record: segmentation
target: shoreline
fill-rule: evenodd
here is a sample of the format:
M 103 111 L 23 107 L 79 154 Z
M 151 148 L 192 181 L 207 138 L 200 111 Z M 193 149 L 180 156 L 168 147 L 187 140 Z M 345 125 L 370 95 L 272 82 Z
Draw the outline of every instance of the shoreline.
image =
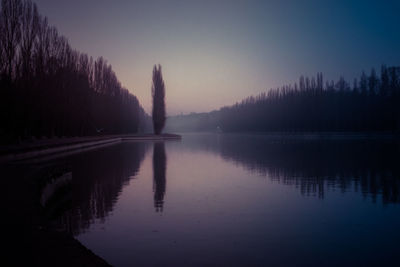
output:
M 78 153 L 88 149 L 92 149 L 108 145 L 129 141 L 153 141 L 176 140 L 183 138 L 179 135 L 173 134 L 163 134 L 159 135 L 147 134 L 142 134 L 140 135 L 118 135 L 102 136 L 80 137 L 76 137 L 56 139 L 52 139 L 42 140 L 35 142 L 16 145 L 2 146 L 0 152 L 0 163 L 12 161 L 25 160 L 44 156 L 55 155 L 68 152 L 71 153 Z

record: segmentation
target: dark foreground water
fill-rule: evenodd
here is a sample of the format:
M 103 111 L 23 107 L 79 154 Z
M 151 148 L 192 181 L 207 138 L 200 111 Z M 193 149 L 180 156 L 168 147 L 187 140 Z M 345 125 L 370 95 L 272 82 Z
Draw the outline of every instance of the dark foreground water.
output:
M 255 135 L 188 134 L 179 142 L 134 142 L 121 144 L 74 156 L 62 161 L 72 178 L 63 195 L 49 211 L 56 227 L 66 229 L 91 250 L 114 266 L 400 266 L 400 168 L 399 143 L 389 140 L 382 140 L 350 138 L 303 138 Z

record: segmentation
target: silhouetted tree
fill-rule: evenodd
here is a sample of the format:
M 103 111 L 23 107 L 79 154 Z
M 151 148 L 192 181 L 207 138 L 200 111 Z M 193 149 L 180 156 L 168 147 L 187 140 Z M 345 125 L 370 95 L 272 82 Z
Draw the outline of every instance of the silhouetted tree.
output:
M 374 96 L 376 92 L 376 89 L 378 81 L 375 70 L 376 69 L 372 68 L 370 77 L 369 78 L 368 84 L 369 88 L 369 95 Z
M 47 18 L 40 15 L 35 4 L 28 0 L 1 0 L 0 21 L 0 142 L 15 142 L 22 139 L 60 136 L 76 136 L 102 134 L 119 134 L 134 133 L 138 131 L 141 119 L 145 119 L 147 115 L 134 95 L 122 87 L 110 65 L 101 57 L 96 60 L 71 48 L 66 38 L 58 33 L 56 28 L 49 26 Z
M 153 82 L 151 90 L 152 90 L 153 104 L 152 114 L 153 122 L 153 126 L 155 134 L 159 135 L 164 127 L 166 118 L 165 105 L 165 87 L 162 75 L 161 65 L 156 66 L 154 65 L 153 72 Z
M 16 68 L 15 62 L 17 57 L 17 47 L 21 39 L 21 20 L 23 8 L 22 1 L 20 0 L 2 0 L 1 4 L 2 4 L 0 21 L 2 33 L 1 38 L 2 36 L 1 44 L 4 55 L 4 62 L 2 62 L 5 66 L 6 73 L 9 79 L 13 79 L 12 75 L 15 74 Z
M 36 4 L 33 4 L 30 0 L 23 3 L 23 10 L 21 23 L 22 33 L 21 38 L 22 38 L 20 47 L 21 51 L 22 75 L 25 79 L 32 75 L 32 62 L 33 58 L 32 58 L 34 46 L 36 39 L 37 33 L 39 29 L 39 15 L 37 9 Z
M 389 75 L 387 69 L 385 65 L 382 65 L 381 70 L 381 72 L 380 95 L 383 96 L 383 97 L 388 95 L 389 87 Z

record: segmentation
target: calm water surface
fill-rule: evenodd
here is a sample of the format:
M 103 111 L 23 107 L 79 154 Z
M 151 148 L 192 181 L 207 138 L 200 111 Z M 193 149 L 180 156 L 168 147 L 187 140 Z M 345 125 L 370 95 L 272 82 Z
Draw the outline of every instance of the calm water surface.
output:
M 227 134 L 186 134 L 181 141 L 161 142 L 135 142 L 120 144 L 70 157 L 65 162 L 73 176 L 68 191 L 68 204 L 61 213 L 53 215 L 55 227 L 66 229 L 91 250 L 115 266 L 347 266 L 400 266 L 400 179 L 399 144 L 388 140 L 369 140 L 353 138 L 336 139 L 292 138 L 274 136 Z

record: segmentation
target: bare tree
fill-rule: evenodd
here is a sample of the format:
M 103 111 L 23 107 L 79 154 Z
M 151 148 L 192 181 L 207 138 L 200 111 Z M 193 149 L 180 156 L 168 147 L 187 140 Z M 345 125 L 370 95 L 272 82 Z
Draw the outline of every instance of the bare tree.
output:
M 20 27 L 23 8 L 22 1 L 20 0 L 2 0 L 1 16 L 0 16 L 3 34 L 2 35 L 1 46 L 3 47 L 3 51 L 5 58 L 5 63 L 6 73 L 10 79 L 12 79 L 15 65 L 13 64 L 16 59 L 18 45 L 21 39 L 21 27 Z
M 42 18 L 39 18 L 39 22 L 37 36 L 37 41 L 34 48 L 35 52 L 36 75 L 42 76 L 45 72 L 45 52 L 50 42 L 48 34 L 48 21 L 46 17 Z
M 34 45 L 39 27 L 39 17 L 36 5 L 29 0 L 28 1 L 24 1 L 23 6 L 23 11 L 21 23 L 22 32 L 21 33 L 21 49 L 22 71 L 22 75 L 25 77 L 32 75 L 32 57 L 33 53 Z

